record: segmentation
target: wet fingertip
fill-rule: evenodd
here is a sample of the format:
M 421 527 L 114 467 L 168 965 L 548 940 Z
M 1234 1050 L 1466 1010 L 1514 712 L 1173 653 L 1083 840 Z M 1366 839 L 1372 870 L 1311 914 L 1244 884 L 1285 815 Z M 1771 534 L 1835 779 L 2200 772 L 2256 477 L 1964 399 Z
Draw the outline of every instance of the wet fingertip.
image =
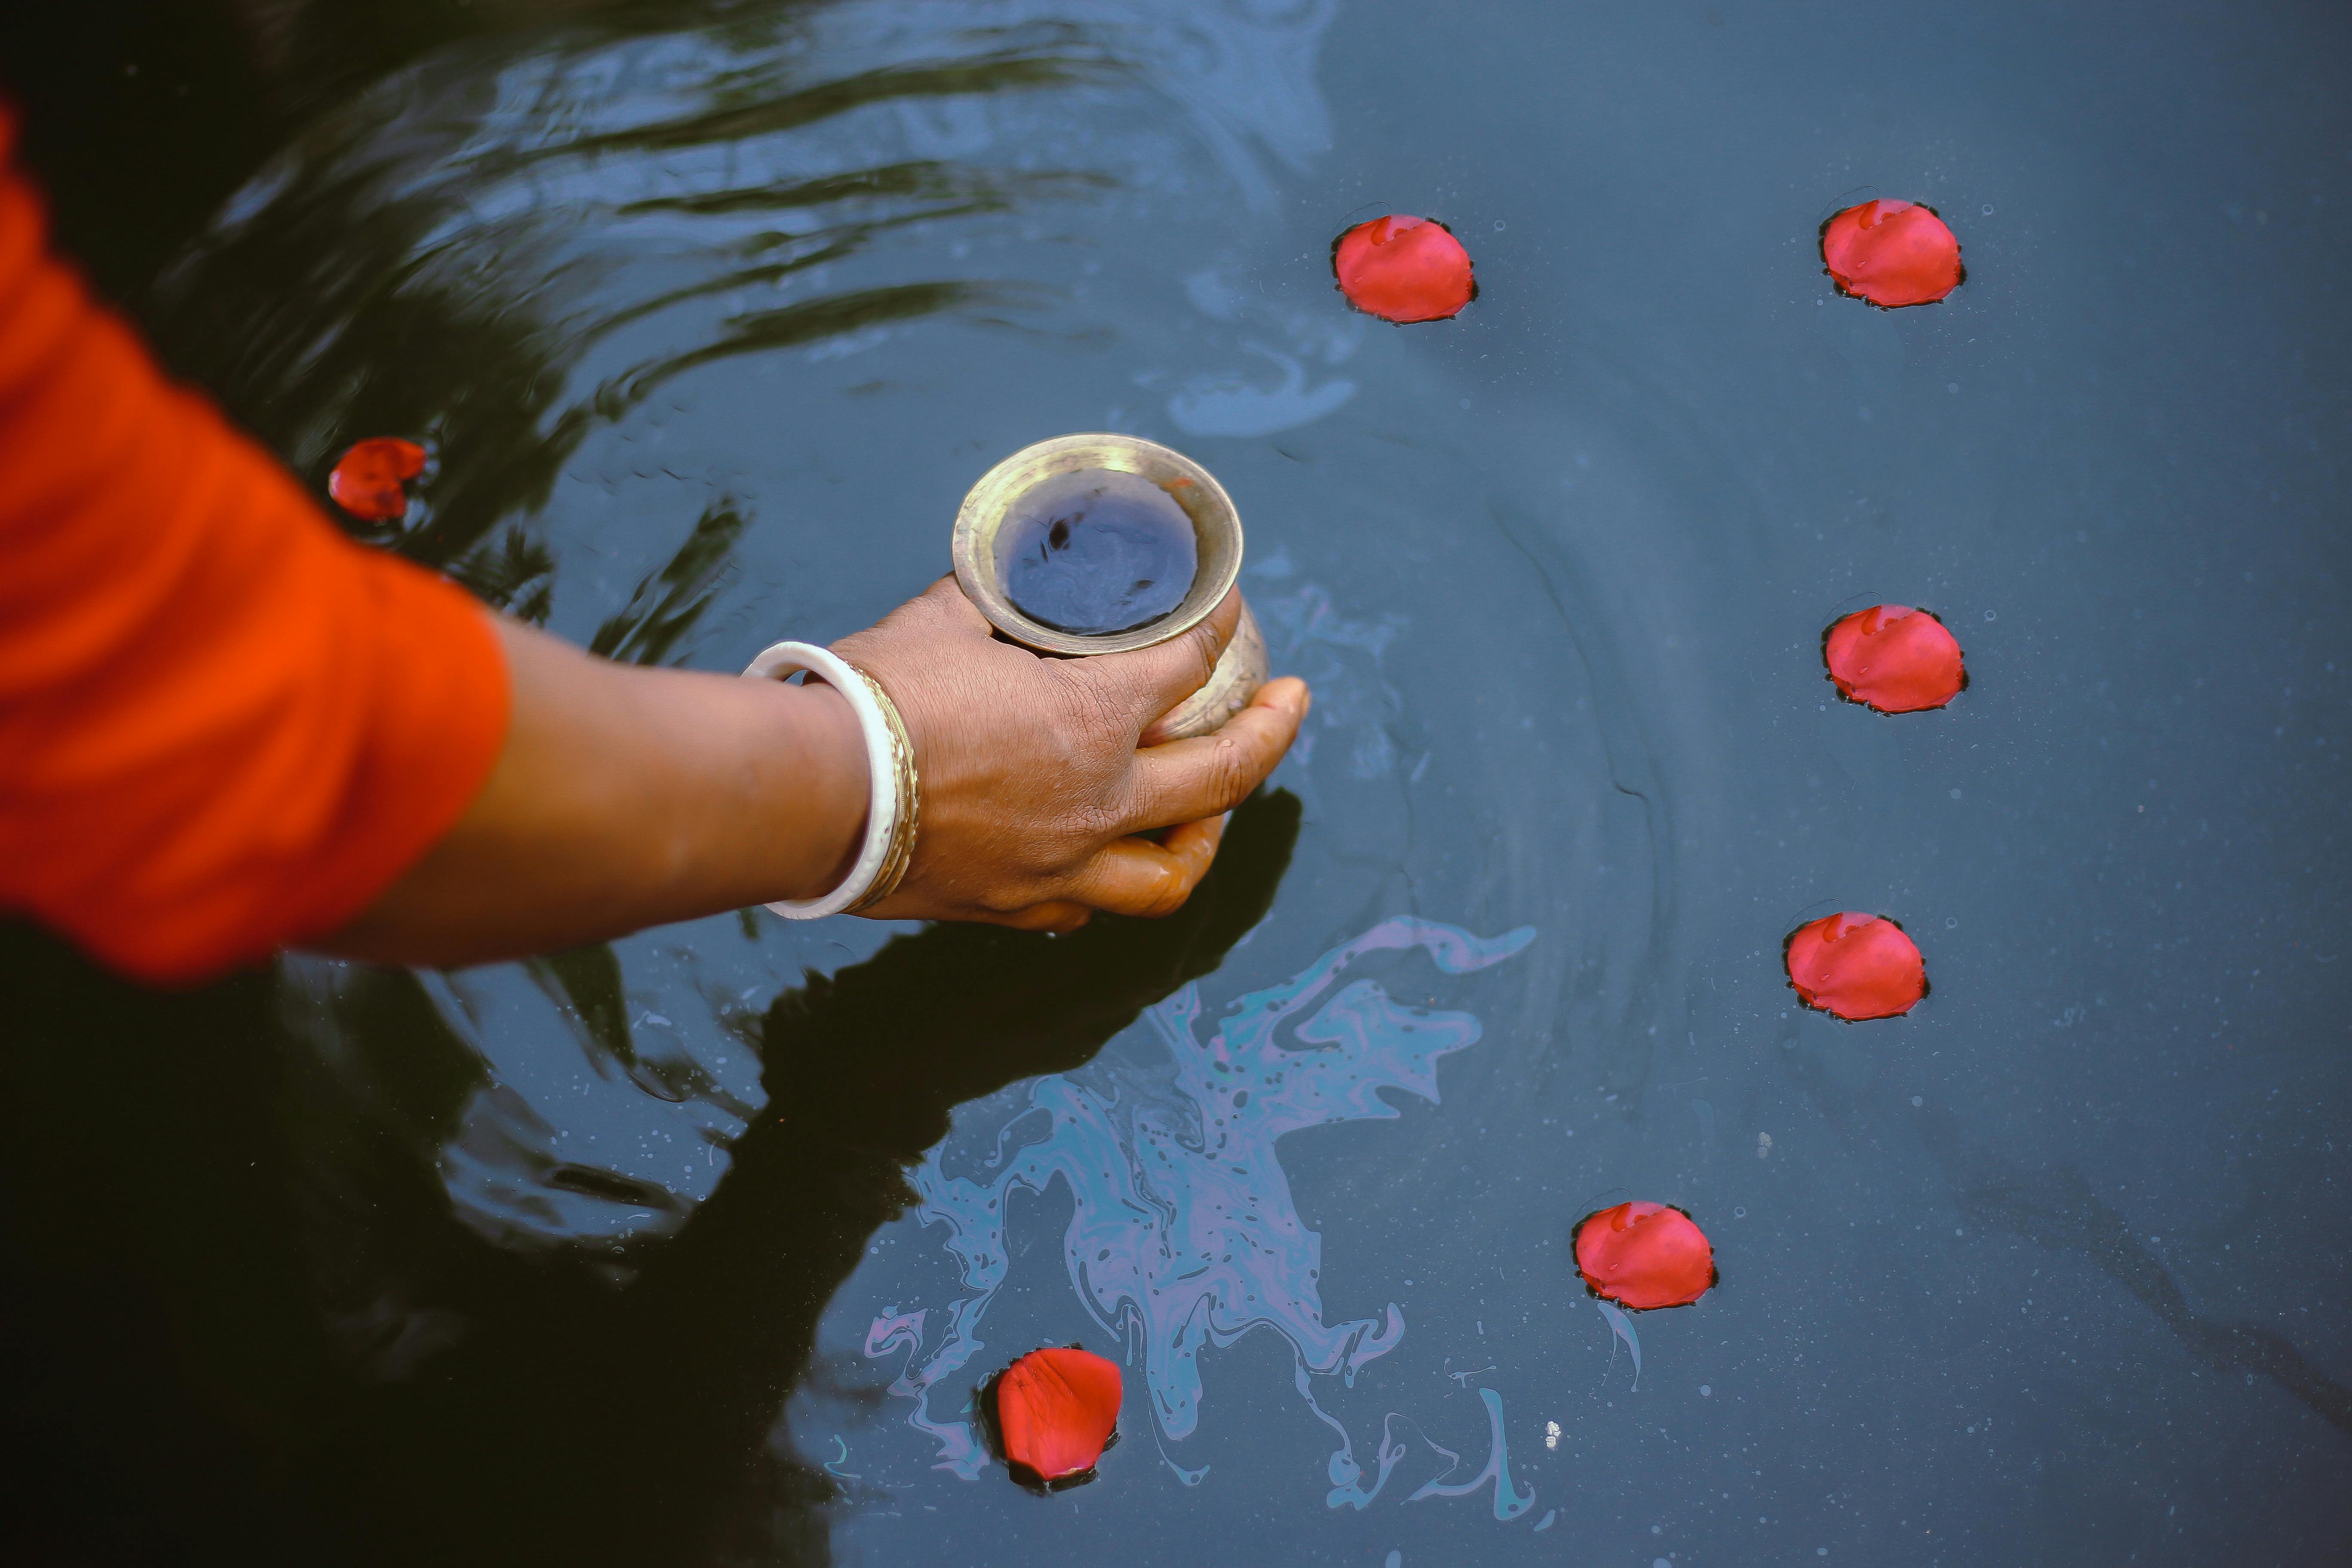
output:
M 1303 718 L 1312 706 L 1311 690 L 1301 679 L 1294 677 L 1282 677 L 1270 681 L 1261 688 L 1254 701 L 1279 707 L 1295 718 Z
M 1162 886 L 1153 902 L 1152 919 L 1163 919 L 1180 910 L 1188 900 L 1201 875 L 1206 869 L 1204 865 L 1196 869 L 1181 867 L 1169 867 L 1162 869 Z

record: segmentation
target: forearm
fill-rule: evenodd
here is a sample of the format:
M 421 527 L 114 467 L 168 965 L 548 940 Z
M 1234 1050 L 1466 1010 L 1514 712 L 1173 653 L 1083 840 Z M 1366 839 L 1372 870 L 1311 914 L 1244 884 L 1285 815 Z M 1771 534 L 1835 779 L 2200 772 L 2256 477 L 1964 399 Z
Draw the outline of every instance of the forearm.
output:
M 614 664 L 501 617 L 498 623 L 514 692 L 510 730 L 491 779 L 458 826 L 360 919 L 317 946 L 345 955 L 449 967 L 558 949 L 663 922 L 828 890 L 849 870 L 863 830 L 868 787 L 861 733 L 847 702 L 827 688 Z
M 848 700 L 829 688 L 616 665 L 509 622 L 497 622 L 512 695 L 510 728 L 487 785 L 457 825 L 361 918 L 313 945 L 333 953 L 450 967 L 560 949 L 750 904 L 818 897 L 848 876 L 865 831 L 868 793 L 864 737 Z M 887 691 L 905 725 L 922 782 L 921 826 L 904 882 L 873 911 L 878 919 L 984 920 L 1036 930 L 1072 931 L 1097 910 L 1154 918 L 1180 908 L 1215 855 L 1223 816 L 1267 776 L 1295 737 L 1309 697 L 1297 679 L 1271 680 L 1215 734 L 1138 749 L 1146 728 L 1209 677 L 1242 612 L 1235 595 L 1192 631 L 1155 647 L 1084 659 L 1049 659 L 1002 641 L 950 577 L 835 649 Z

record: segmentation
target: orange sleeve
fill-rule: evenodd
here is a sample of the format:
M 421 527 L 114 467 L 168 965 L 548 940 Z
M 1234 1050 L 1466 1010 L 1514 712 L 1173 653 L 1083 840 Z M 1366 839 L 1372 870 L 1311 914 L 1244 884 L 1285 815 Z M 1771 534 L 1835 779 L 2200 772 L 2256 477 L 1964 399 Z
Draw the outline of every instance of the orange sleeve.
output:
M 281 466 L 199 395 L 169 383 L 126 324 L 94 303 L 76 275 L 47 253 L 45 216 L 35 192 L 7 161 L 14 124 L 0 107 L 0 909 L 31 914 L 119 970 L 155 984 L 201 981 L 337 928 L 362 911 L 457 821 L 487 780 L 508 730 L 509 681 L 488 612 L 451 583 L 344 538 Z

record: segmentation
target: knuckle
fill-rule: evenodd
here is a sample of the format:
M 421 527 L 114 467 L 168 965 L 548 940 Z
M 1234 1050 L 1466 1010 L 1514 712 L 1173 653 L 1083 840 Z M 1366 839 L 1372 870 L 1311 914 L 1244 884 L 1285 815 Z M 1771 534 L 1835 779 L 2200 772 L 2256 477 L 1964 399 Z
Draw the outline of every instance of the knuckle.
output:
M 1145 912 L 1149 918 L 1160 918 L 1177 912 L 1188 900 L 1193 886 L 1193 879 L 1172 868 L 1164 868 L 1161 873 L 1158 883 L 1149 899 Z
M 1078 846 L 1081 853 L 1093 853 L 1133 832 L 1136 820 L 1136 805 L 1125 789 L 1114 796 L 1089 800 L 1079 811 L 1079 826 L 1085 834 L 1085 841 Z
M 1204 622 L 1189 635 L 1188 647 L 1196 678 L 1193 687 L 1205 684 L 1213 674 L 1216 664 L 1223 652 L 1224 638 L 1213 625 Z
M 1073 803 L 1068 815 L 1071 830 L 1082 852 L 1123 836 L 1128 814 L 1123 802 L 1102 798 L 1092 798 Z
M 1217 810 L 1229 810 L 1247 796 L 1258 781 L 1253 754 L 1232 737 L 1221 738 L 1211 761 L 1210 778 L 1212 798 L 1218 803 Z
M 1003 918 L 1015 916 L 1034 907 L 1040 901 L 1034 889 L 1007 886 L 989 888 L 973 900 L 975 904 L 992 917 Z
M 1139 825 L 1135 831 L 1149 832 L 1176 826 L 1186 818 L 1191 793 L 1180 781 L 1156 780 L 1136 788 L 1128 819 Z

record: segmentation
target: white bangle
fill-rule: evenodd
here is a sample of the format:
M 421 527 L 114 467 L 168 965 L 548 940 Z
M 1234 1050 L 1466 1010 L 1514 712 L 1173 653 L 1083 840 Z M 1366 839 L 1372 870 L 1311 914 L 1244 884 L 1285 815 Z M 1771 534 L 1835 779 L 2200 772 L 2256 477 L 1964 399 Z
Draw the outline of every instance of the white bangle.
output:
M 866 830 L 857 859 L 842 883 L 826 895 L 810 900 L 771 902 L 765 908 L 786 919 L 805 920 L 854 911 L 884 900 L 895 891 L 908 867 L 919 816 L 919 792 L 911 747 L 893 702 L 872 678 L 824 647 L 798 641 L 782 641 L 766 647 L 743 672 L 747 678 L 783 679 L 802 670 L 821 678 L 847 699 L 857 718 L 866 746 L 870 795 Z

